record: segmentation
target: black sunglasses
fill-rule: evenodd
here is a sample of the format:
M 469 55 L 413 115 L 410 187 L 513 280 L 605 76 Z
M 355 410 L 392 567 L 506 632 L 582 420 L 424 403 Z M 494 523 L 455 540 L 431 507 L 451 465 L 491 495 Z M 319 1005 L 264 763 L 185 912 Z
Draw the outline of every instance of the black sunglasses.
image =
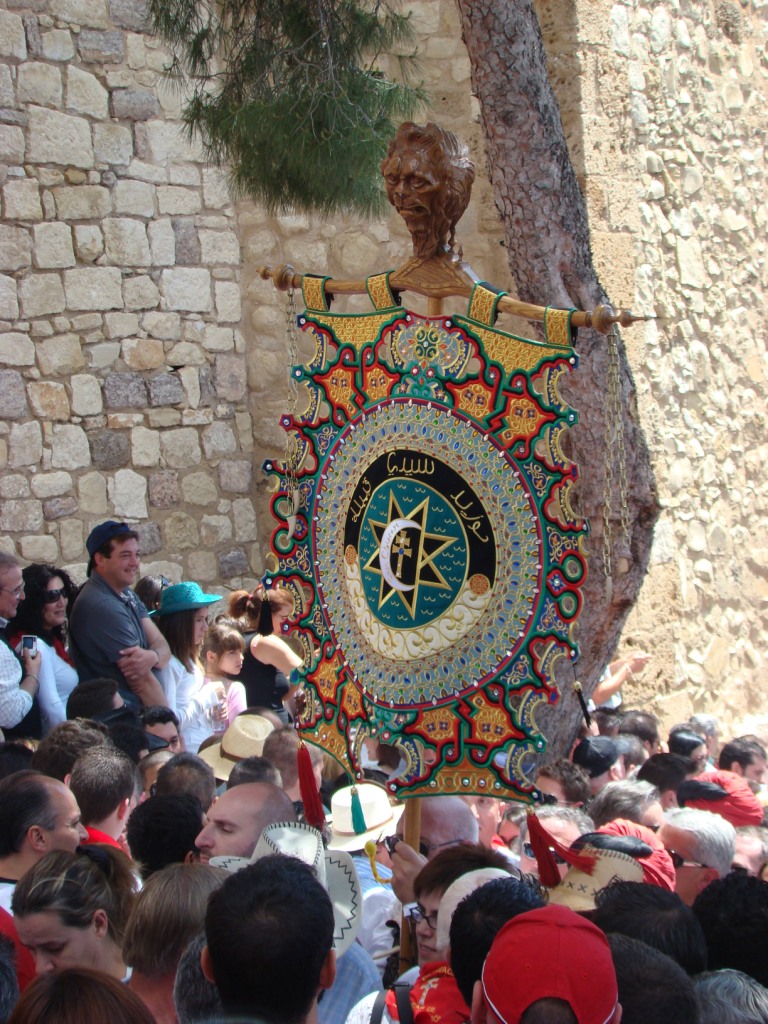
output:
M 57 589 L 45 590 L 43 597 L 43 603 L 48 604 L 52 604 L 57 602 L 62 597 L 66 598 L 67 594 L 65 586 Z
M 673 850 L 667 849 L 667 853 L 668 853 L 676 870 L 684 866 L 700 868 L 706 868 L 710 866 L 698 862 L 686 860 L 681 854 Z
M 424 841 L 420 841 L 419 846 L 419 851 L 421 855 L 428 858 L 431 851 L 445 847 L 458 845 L 461 840 L 451 840 L 446 842 L 437 844 L 431 844 Z M 398 844 L 402 841 L 400 837 L 396 835 L 385 837 L 384 843 L 390 855 L 394 853 Z

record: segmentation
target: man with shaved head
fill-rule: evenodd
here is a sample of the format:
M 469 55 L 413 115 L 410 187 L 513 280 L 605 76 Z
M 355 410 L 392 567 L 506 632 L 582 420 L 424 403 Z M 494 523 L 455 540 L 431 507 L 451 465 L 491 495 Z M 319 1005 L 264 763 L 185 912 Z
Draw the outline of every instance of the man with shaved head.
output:
M 262 782 L 242 784 L 226 791 L 208 810 L 206 823 L 196 840 L 201 862 L 206 863 L 213 857 L 224 856 L 251 857 L 262 832 L 268 825 L 285 822 L 295 822 L 297 818 L 292 802 L 282 789 L 272 784 Z

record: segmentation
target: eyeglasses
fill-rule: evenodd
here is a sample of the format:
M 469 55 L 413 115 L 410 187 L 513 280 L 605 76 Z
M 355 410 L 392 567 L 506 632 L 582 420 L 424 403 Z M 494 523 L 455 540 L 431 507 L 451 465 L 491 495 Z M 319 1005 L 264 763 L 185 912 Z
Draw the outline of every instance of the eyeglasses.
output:
M 451 840 L 446 842 L 435 844 L 428 843 L 427 841 L 420 841 L 419 846 L 419 852 L 427 859 L 432 851 L 446 847 L 459 845 L 462 840 Z M 394 853 L 398 844 L 402 841 L 401 837 L 395 835 L 385 837 L 384 842 L 390 855 Z
M 416 923 L 425 922 L 430 929 L 435 930 L 437 926 L 438 912 L 428 913 L 422 905 L 417 903 L 408 909 L 408 916 Z
M 48 604 L 52 604 L 58 602 L 60 598 L 67 596 L 65 586 L 57 589 L 50 589 L 46 591 L 43 596 L 43 603 Z
M 529 842 L 524 842 L 522 845 L 522 850 L 525 856 L 530 859 L 535 860 L 535 855 L 532 844 Z M 567 864 L 567 861 L 558 854 L 553 847 L 548 847 L 554 858 L 555 862 L 559 865 Z
M 0 586 L 0 591 L 4 591 L 12 593 L 16 596 L 19 596 L 24 593 L 25 586 L 23 583 L 15 587 L 11 588 Z
M 698 862 L 686 860 L 681 854 L 673 850 L 667 849 L 667 853 L 668 853 L 676 870 L 683 867 L 708 868 L 708 865 Z

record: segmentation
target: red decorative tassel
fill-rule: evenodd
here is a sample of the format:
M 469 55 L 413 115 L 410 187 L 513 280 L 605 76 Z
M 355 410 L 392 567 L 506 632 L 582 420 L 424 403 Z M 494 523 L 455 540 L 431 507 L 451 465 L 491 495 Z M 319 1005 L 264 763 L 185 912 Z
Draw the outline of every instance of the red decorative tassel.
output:
M 569 864 L 591 875 L 597 862 L 595 855 L 580 851 L 574 851 L 560 843 L 547 831 L 538 817 L 533 812 L 528 811 L 527 822 L 529 839 L 538 865 L 540 882 L 547 888 L 556 887 L 561 881 L 557 863 L 554 856 L 554 852 Z
M 557 886 L 561 881 L 557 863 L 549 846 L 554 846 L 554 838 L 545 829 L 534 813 L 529 812 L 527 816 L 528 835 L 538 867 L 540 883 L 549 888 Z
M 305 819 L 309 825 L 321 831 L 325 824 L 325 815 L 320 795 L 315 778 L 312 762 L 306 745 L 300 738 L 297 754 L 298 773 L 301 798 L 304 808 Z

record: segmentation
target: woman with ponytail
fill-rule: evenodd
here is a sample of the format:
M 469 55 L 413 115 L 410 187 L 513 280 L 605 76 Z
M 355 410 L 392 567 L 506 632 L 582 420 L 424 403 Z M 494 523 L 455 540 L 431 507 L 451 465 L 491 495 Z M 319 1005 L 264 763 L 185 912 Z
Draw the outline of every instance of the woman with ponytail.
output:
M 75 853 L 57 852 L 47 854 L 25 873 L 13 892 L 12 907 L 16 929 L 21 941 L 33 954 L 37 975 L 67 967 L 90 967 L 123 981 L 127 972 L 122 953 L 123 936 L 138 888 L 129 858 L 120 849 L 98 844 L 80 847 Z
M 291 682 L 291 674 L 302 664 L 302 660 L 278 634 L 284 621 L 294 613 L 293 597 L 287 589 L 278 586 L 268 590 L 261 583 L 252 593 L 237 591 L 230 596 L 228 614 L 239 621 L 245 644 L 245 659 L 239 678 L 245 687 L 248 707 L 255 706 L 269 708 L 286 724 L 291 723 L 291 716 L 285 705 L 298 689 L 298 685 Z

